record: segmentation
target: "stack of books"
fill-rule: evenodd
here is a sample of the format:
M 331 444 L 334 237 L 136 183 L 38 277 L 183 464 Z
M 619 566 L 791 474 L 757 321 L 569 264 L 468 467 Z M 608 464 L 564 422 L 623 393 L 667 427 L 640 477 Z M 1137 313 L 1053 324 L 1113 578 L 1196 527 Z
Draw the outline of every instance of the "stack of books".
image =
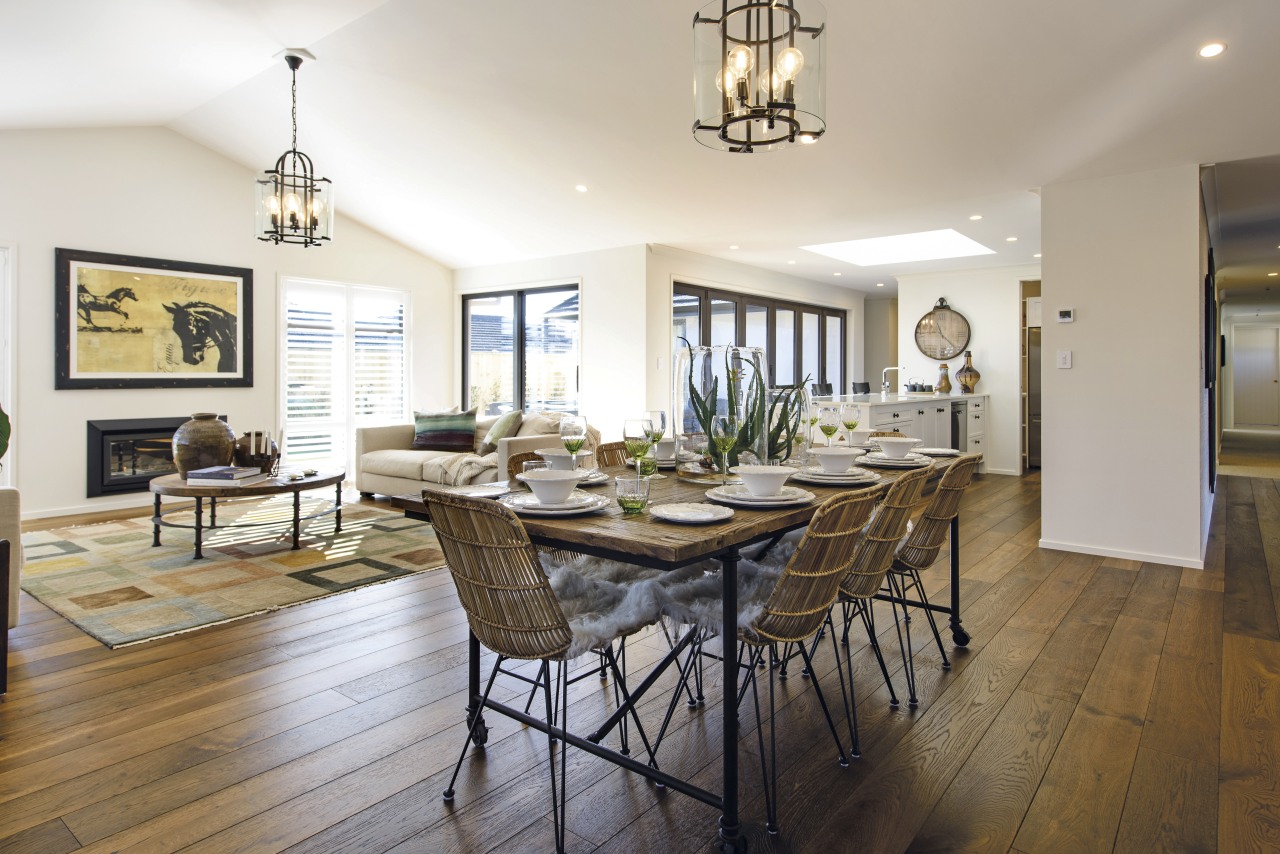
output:
M 186 474 L 186 482 L 188 486 L 235 487 L 245 486 L 265 481 L 271 478 L 270 473 L 264 473 L 257 467 L 215 466 L 190 471 Z

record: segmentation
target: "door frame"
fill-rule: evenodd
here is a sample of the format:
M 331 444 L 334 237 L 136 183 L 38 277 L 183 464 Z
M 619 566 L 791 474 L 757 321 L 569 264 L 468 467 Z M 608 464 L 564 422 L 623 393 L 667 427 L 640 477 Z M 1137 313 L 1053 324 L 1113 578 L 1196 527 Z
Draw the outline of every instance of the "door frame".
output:
M 1224 429 L 1237 429 L 1234 406 L 1234 391 L 1236 330 L 1240 328 L 1266 328 L 1275 329 L 1280 343 L 1280 316 L 1269 316 L 1265 318 L 1234 319 L 1228 323 L 1226 337 L 1226 363 L 1221 373 L 1223 384 L 1222 404 L 1224 409 L 1222 421 Z

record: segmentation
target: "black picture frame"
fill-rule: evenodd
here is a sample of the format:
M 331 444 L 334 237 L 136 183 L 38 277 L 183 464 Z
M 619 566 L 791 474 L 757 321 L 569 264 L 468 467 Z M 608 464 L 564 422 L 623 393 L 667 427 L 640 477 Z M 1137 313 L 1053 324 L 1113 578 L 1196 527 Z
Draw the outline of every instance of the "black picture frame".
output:
M 253 269 L 60 248 L 55 252 L 55 389 L 225 388 L 253 386 Z

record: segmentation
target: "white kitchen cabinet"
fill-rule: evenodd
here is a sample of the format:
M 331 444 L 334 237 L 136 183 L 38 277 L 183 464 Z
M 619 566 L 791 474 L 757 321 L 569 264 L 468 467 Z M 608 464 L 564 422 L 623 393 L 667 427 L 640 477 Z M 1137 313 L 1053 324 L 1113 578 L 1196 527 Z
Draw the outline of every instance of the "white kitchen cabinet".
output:
M 953 400 L 964 399 L 967 404 L 966 426 L 968 434 L 964 451 L 983 449 L 988 406 L 987 395 L 941 396 L 890 395 L 886 398 L 873 395 L 839 396 L 829 400 L 816 401 L 815 405 L 821 407 L 838 407 L 844 404 L 852 405 L 861 430 L 888 431 L 919 439 L 924 447 L 951 447 L 951 407 Z

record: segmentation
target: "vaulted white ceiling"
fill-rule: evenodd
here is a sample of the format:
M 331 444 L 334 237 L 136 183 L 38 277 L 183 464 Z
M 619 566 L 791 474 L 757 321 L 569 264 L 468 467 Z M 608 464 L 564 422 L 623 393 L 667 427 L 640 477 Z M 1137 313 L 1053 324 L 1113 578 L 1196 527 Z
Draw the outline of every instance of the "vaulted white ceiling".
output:
M 299 71 L 299 145 L 335 183 L 338 210 L 454 268 L 643 243 L 660 243 L 876 293 L 875 282 L 914 272 L 1032 263 L 1039 248 L 1039 187 L 1047 183 L 1191 163 L 1219 163 L 1280 153 L 1280 112 L 1274 109 L 1274 84 L 1280 77 L 1280 4 L 1270 0 L 1082 0 L 1066 4 L 1015 0 L 828 0 L 828 133 L 817 146 L 740 156 L 706 149 L 692 139 L 691 22 L 699 0 L 501 0 L 467 3 L 427 0 L 5 0 L 0 12 L 0 128 L 163 125 L 258 171 L 272 164 L 289 143 L 289 74 L 277 53 L 287 47 L 305 47 L 318 57 Z M 802 245 L 952 227 L 997 251 L 981 258 L 860 268 L 800 250 Z M 1212 39 L 1228 42 L 1224 56 L 1203 61 L 1195 50 Z

